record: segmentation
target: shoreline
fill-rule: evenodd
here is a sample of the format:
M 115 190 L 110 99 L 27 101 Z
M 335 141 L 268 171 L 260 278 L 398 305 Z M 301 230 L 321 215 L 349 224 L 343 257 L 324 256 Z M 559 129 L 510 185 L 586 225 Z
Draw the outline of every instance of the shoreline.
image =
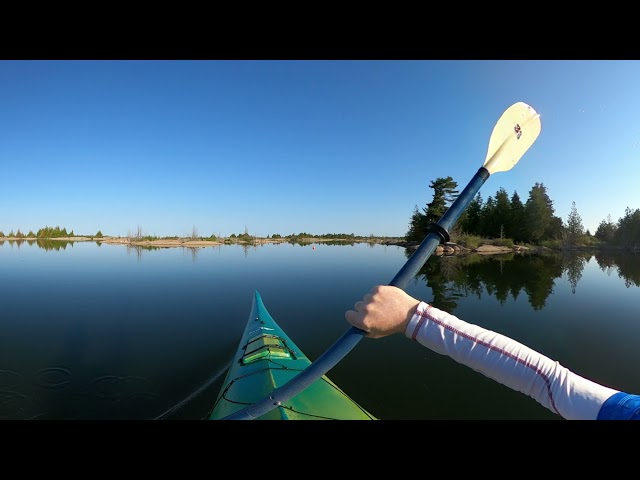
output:
M 92 237 L 57 237 L 53 238 L 13 237 L 0 237 L 0 243 L 5 241 L 16 242 L 34 242 L 38 241 L 55 242 L 95 242 L 103 244 L 135 246 L 166 247 L 200 247 L 230 245 L 244 245 L 269 244 L 290 243 L 288 239 L 284 238 L 272 239 L 256 238 L 249 241 L 236 240 L 228 241 L 198 240 L 194 240 L 186 238 L 180 238 L 149 240 L 137 240 L 126 237 L 104 237 L 100 238 Z M 312 238 L 301 239 L 299 243 L 319 243 L 336 242 L 371 243 L 371 240 L 338 239 Z M 376 243 L 390 245 L 400 245 L 394 241 L 378 239 L 372 243 Z
M 187 238 L 147 240 L 136 240 L 125 237 L 58 237 L 52 238 L 0 237 L 0 245 L 5 241 L 14 242 L 37 242 L 38 240 L 48 242 L 93 242 L 111 245 L 122 245 L 130 247 L 141 247 L 174 248 L 180 247 L 193 248 L 200 248 L 212 246 L 237 245 L 256 245 L 289 243 L 289 240 L 284 238 L 272 239 L 257 238 L 250 241 L 230 241 L 192 240 Z M 525 247 L 509 247 L 490 245 L 481 245 L 475 249 L 470 249 L 454 243 L 450 242 L 446 244 L 441 244 L 436 247 L 434 254 L 439 255 L 457 255 L 469 253 L 477 253 L 483 255 L 514 253 L 523 253 L 529 249 Z M 309 244 L 316 243 L 341 242 L 358 243 L 374 243 L 382 245 L 403 247 L 409 250 L 415 250 L 420 244 L 398 240 L 378 239 L 374 241 L 361 239 L 357 240 L 351 239 L 328 239 L 311 237 L 304 239 L 301 243 Z
M 226 246 L 254 246 L 258 245 L 292 243 L 289 238 L 255 238 L 249 241 L 234 239 L 226 239 L 222 241 L 204 240 L 193 240 L 189 238 L 172 238 L 152 240 L 136 240 L 125 237 L 103 237 L 99 238 L 86 236 L 45 238 L 19 237 L 0 237 L 0 246 L 6 241 L 19 244 L 26 242 L 31 244 L 40 241 L 54 244 L 58 242 L 72 243 L 79 242 L 93 242 L 111 245 L 123 245 L 129 247 L 173 248 L 198 248 Z M 473 253 L 481 255 L 517 254 L 538 253 L 556 250 L 547 247 L 514 245 L 510 247 L 490 244 L 481 244 L 474 248 L 470 248 L 453 242 L 448 242 L 444 244 L 438 244 L 433 253 L 438 256 L 455 256 Z M 296 240 L 296 244 L 345 243 L 351 244 L 358 243 L 364 243 L 401 247 L 414 252 L 421 245 L 416 242 L 409 242 L 395 238 L 333 238 L 329 239 L 325 238 L 310 237 Z M 560 249 L 560 251 L 573 250 L 591 250 L 595 248 L 582 247 L 566 248 Z M 625 250 L 620 247 L 600 247 L 594 250 Z M 631 250 L 636 253 L 635 249 Z

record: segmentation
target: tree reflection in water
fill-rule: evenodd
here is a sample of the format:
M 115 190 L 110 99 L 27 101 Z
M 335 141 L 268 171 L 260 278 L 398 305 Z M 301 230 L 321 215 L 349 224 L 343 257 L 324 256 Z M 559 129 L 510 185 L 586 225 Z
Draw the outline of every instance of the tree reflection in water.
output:
M 569 283 L 574 294 L 582 277 L 583 271 L 589 260 L 594 257 L 600 268 L 610 275 L 616 269 L 620 278 L 624 279 L 626 287 L 640 286 L 640 254 L 573 251 L 569 252 L 538 253 L 532 254 L 514 253 L 490 255 L 471 254 L 431 257 L 417 274 L 416 278 L 425 282 L 433 294 L 432 303 L 447 311 L 454 311 L 458 305 L 459 299 L 472 295 L 480 299 L 483 294 L 493 296 L 503 305 L 510 296 L 514 301 L 524 292 L 534 310 L 543 309 L 556 284 L 556 279 L 565 278 Z M 406 255 L 410 257 L 411 251 L 407 250 Z

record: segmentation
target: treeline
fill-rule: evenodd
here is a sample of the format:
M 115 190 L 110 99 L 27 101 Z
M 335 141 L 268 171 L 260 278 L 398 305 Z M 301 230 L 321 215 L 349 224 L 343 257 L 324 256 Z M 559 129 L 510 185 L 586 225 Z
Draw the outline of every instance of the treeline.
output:
M 597 229 L 594 236 L 604 242 L 636 249 L 640 244 L 640 209 L 632 209 L 627 206 L 624 216 L 619 219 L 616 223 L 612 222 L 610 215 L 606 220 L 602 220 Z
M 291 241 L 310 239 L 341 240 L 361 240 L 387 238 L 403 238 L 401 237 L 393 237 L 377 236 L 373 234 L 366 236 L 359 236 L 352 233 L 338 233 L 316 234 L 312 234 L 304 232 L 294 233 L 285 236 L 278 234 L 267 235 L 265 238 L 274 240 L 281 239 Z M 259 237 L 251 235 L 246 231 L 241 234 L 231 234 L 229 238 L 248 241 Z
M 47 238 L 75 237 L 76 236 L 72 229 L 68 233 L 66 227 L 61 229 L 59 226 L 53 227 L 46 226 L 41 228 L 35 233 L 30 230 L 26 235 L 18 228 L 15 234 L 12 229 L 7 236 L 3 231 L 0 231 L 0 237 L 30 238 L 36 238 L 40 239 Z M 99 230 L 93 237 L 103 238 L 102 232 Z
M 368 236 L 359 236 L 352 233 L 341 233 L 313 234 L 302 232 L 283 236 L 279 234 L 267 235 L 266 239 L 281 239 L 289 241 L 303 241 L 307 239 L 342 240 L 356 241 L 382 239 L 398 239 L 403 237 L 394 237 L 378 236 L 371 234 Z M 0 231 L 0 238 L 47 238 L 52 239 L 64 237 L 73 237 L 77 236 L 73 231 L 67 232 L 67 228 L 53 227 L 48 226 L 38 230 L 36 234 L 31 231 L 26 234 L 22 233 L 19 228 L 15 233 L 12 229 L 7 235 L 2 231 Z M 163 239 L 178 239 L 178 236 L 162 237 L 144 234 L 140 226 L 135 232 L 128 231 L 128 237 L 137 241 L 147 240 L 151 241 Z M 238 234 L 232 233 L 226 240 L 246 242 L 261 238 L 251 234 L 245 229 L 244 233 Z M 205 237 L 199 235 L 196 227 L 194 227 L 192 233 L 187 237 L 193 240 L 202 240 L 217 241 L 225 238 L 215 234 Z M 99 230 L 95 235 L 80 235 L 93 238 L 104 238 L 104 234 Z
M 344 233 L 338 234 L 334 233 L 326 234 L 312 234 L 304 232 L 301 232 L 297 234 L 293 233 L 289 235 L 283 237 L 279 234 L 275 234 L 267 238 L 277 239 L 284 238 L 288 240 L 300 240 L 316 238 L 323 239 L 353 239 L 358 238 L 353 233 L 349 234 Z M 361 238 L 366 238 L 364 237 L 358 237 Z
M 555 208 L 543 183 L 535 183 L 524 203 L 516 191 L 510 196 L 504 188 L 500 188 L 496 193 L 484 200 L 479 192 L 460 217 L 450 233 L 451 236 L 473 235 L 495 239 L 510 239 L 515 242 L 539 245 L 546 241 L 556 241 L 569 246 L 591 244 L 599 242 L 626 247 L 635 247 L 640 241 L 640 210 L 627 208 L 624 216 L 615 223 L 611 221 L 611 217 L 602 221 L 594 235 L 583 227 L 582 221 L 574 201 L 566 221 L 555 215 Z M 430 183 L 428 187 L 434 190 L 433 200 L 420 210 L 416 205 L 410 219 L 406 238 L 410 241 L 422 241 L 427 233 L 430 225 L 438 221 L 458 196 L 457 184 L 450 176 L 438 178 Z

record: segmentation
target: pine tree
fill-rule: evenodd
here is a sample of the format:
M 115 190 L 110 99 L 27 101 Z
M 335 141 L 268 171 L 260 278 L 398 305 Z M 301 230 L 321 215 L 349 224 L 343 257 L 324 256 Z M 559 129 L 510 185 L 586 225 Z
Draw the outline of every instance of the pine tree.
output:
M 629 206 L 625 210 L 625 215 L 619 219 L 616 234 L 616 242 L 624 246 L 630 247 L 636 249 L 640 244 L 640 209 L 632 210 Z
M 580 215 L 578 213 L 576 205 L 574 200 L 572 203 L 572 207 L 567 219 L 566 225 L 564 225 L 565 240 L 565 244 L 571 246 L 576 246 L 579 242 L 584 233 L 584 229 Z
M 511 224 L 511 205 L 508 194 L 504 188 L 500 188 L 497 192 L 495 198 L 495 206 L 492 213 L 494 234 L 492 236 L 501 238 L 508 237 L 512 237 L 512 232 L 513 228 Z
M 514 241 L 519 242 L 527 240 L 524 227 L 525 219 L 524 206 L 517 192 L 515 190 L 511 197 L 511 226 L 512 230 L 511 234 Z
M 438 178 L 430 183 L 429 187 L 434 190 L 433 198 L 432 202 L 428 203 L 421 213 L 416 205 L 409 224 L 409 228 L 406 235 L 406 239 L 410 241 L 422 241 L 427 234 L 427 230 L 430 224 L 438 221 L 458 196 L 457 183 L 450 177 Z
M 417 205 L 416 205 L 413 212 L 406 235 L 406 239 L 409 241 L 420 241 L 424 238 L 427 227 L 426 217 L 427 216 L 420 212 Z
M 494 232 L 493 217 L 493 212 L 495 205 L 495 201 L 493 196 L 489 196 L 484 203 L 481 213 L 480 218 L 479 235 L 487 237 L 492 237 Z
M 597 229 L 595 233 L 595 237 L 599 240 L 606 243 L 613 243 L 616 235 L 617 226 L 612 222 L 611 215 L 608 215 L 607 220 L 602 220 Z
M 428 203 L 425 212 L 428 224 L 437 222 L 444 214 L 450 205 L 454 202 L 458 195 L 457 184 L 451 176 L 444 178 L 439 178 L 431 182 L 429 186 L 434 190 L 433 198 L 432 202 Z
M 483 205 L 483 201 L 480 193 L 477 193 L 474 199 L 470 203 L 466 210 L 466 215 L 460 218 L 460 224 L 463 232 L 473 235 L 477 235 L 479 232 Z
M 554 210 L 552 201 L 547 194 L 546 187 L 541 183 L 536 182 L 529 193 L 529 197 L 525 205 L 525 218 L 526 236 L 531 243 L 538 243 L 542 240 L 554 237 L 561 234 L 562 226 L 562 220 L 554 216 Z

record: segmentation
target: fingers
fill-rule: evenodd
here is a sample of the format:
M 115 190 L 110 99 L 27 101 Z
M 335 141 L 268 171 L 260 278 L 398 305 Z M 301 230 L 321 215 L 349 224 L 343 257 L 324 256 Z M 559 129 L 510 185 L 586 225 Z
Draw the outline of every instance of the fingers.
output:
M 363 298 L 363 300 L 357 301 L 354 305 L 353 310 L 348 310 L 345 314 L 345 319 L 352 325 L 366 332 L 368 330 L 364 327 L 363 320 L 367 305 L 371 298 L 371 294 L 366 294 Z
M 369 336 L 372 338 L 378 338 L 379 334 L 372 335 L 372 327 L 375 331 L 375 318 L 374 314 L 378 308 L 375 303 L 376 287 L 371 292 L 364 295 L 363 299 L 355 303 L 353 309 L 346 312 L 345 315 L 345 319 L 353 326 L 365 332 L 365 335 Z
M 391 334 L 404 332 L 406 327 L 418 305 L 419 301 L 397 287 L 377 285 L 368 294 L 364 295 L 363 299 L 355 303 L 353 309 L 346 312 L 345 317 L 348 322 L 355 327 L 367 333 L 370 338 L 380 338 Z
M 361 323 L 360 319 L 361 317 L 360 312 L 362 311 L 364 303 L 361 301 L 359 301 L 354 305 L 354 309 L 349 310 L 345 313 L 345 317 L 347 321 L 353 325 L 358 327 Z

